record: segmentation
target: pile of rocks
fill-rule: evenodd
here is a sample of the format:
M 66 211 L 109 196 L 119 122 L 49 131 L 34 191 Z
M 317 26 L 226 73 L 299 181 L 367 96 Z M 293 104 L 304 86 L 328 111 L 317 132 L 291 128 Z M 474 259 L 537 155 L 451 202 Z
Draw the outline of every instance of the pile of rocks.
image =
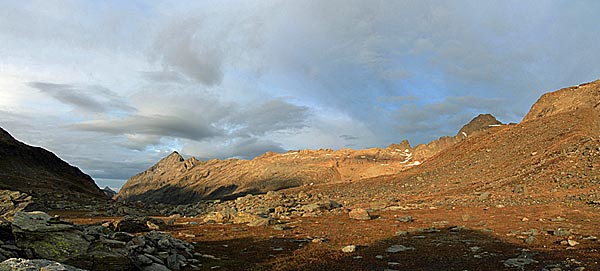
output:
M 342 211 L 342 205 L 335 201 L 324 198 L 322 195 L 312 195 L 304 192 L 300 192 L 296 194 L 284 194 L 280 192 L 271 191 L 263 195 L 247 195 L 232 201 L 223 202 L 213 207 L 204 217 L 204 221 L 208 223 L 232 223 L 236 224 L 247 223 L 251 226 L 269 225 L 278 220 L 288 220 L 293 217 L 298 217 L 321 216 L 328 212 Z
M 189 265 L 193 269 L 197 269 L 197 265 L 200 261 L 193 258 L 193 246 L 186 242 L 158 232 L 154 231 L 141 236 L 133 238 L 128 242 L 128 247 L 130 251 L 130 255 L 136 267 L 142 270 L 178 270 Z
M 126 230 L 134 232 L 145 231 L 150 231 L 152 226 L 160 227 L 166 225 L 150 218 L 130 217 L 111 223 L 91 225 L 75 225 L 42 212 L 17 212 L 12 223 L 4 221 L 0 224 L 0 260 L 4 261 L 10 258 L 43 259 L 50 260 L 84 269 L 95 270 L 177 270 L 188 265 L 193 268 L 192 264 L 198 264 L 199 260 L 193 258 L 193 245 L 161 232 L 153 231 L 140 236 L 136 236 Z M 28 266 L 36 263 L 23 260 L 16 261 L 12 259 L 7 264 L 18 266 Z

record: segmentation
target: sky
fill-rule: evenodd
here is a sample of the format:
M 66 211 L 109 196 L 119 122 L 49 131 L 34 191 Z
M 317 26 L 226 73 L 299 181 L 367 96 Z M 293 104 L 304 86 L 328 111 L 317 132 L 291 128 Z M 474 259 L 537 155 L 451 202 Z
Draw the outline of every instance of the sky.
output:
M 600 75 L 600 16 L 600 1 L 459 1 L 294 0 L 192 1 L 26 1 L 0 0 L 0 126 L 25 143 L 46 148 L 93 177 L 100 186 L 120 187 L 126 179 L 146 169 L 173 151 L 203 159 L 235 157 L 249 159 L 268 151 L 281 152 L 298 149 L 382 147 L 408 139 L 412 145 L 426 143 L 441 136 L 456 134 L 460 127 L 480 113 L 491 113 L 504 123 L 520 122 L 533 103 L 545 92 L 598 79 Z

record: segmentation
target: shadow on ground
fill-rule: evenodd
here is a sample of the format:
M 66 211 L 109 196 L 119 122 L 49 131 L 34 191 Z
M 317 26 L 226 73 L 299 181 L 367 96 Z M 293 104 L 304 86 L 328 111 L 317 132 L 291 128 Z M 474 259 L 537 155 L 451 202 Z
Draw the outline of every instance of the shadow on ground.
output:
M 473 270 L 543 270 L 558 267 L 562 270 L 575 270 L 579 267 L 586 267 L 586 270 L 598 270 L 597 257 L 597 244 L 582 244 L 581 248 L 567 249 L 563 246 L 555 246 L 555 249 L 539 248 L 527 248 L 525 244 L 521 245 L 500 240 L 494 237 L 492 233 L 456 228 L 447 228 L 439 231 L 431 230 L 416 232 L 379 241 L 367 246 L 358 246 L 354 253 L 343 253 L 340 247 L 327 242 L 323 243 L 313 243 L 307 240 L 288 238 L 277 238 L 262 240 L 247 238 L 208 242 L 202 242 L 197 245 L 197 250 L 219 258 L 219 260 L 206 259 L 200 270 L 306 270 L 310 271 L 325 270 Z M 386 252 L 387 249 L 396 245 L 402 251 L 394 252 Z

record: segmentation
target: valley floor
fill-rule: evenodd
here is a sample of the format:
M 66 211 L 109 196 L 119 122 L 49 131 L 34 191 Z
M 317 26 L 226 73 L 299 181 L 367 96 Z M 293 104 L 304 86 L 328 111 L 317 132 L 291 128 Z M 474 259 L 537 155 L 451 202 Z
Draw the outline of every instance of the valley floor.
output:
M 352 220 L 344 209 L 321 216 L 291 218 L 287 223 L 267 226 L 250 227 L 244 224 L 207 224 L 200 218 L 176 218 L 175 223 L 164 229 L 175 237 L 194 243 L 196 252 L 204 254 L 201 270 L 555 270 L 600 270 L 598 254 L 600 243 L 596 237 L 600 232 L 600 209 L 592 205 L 577 202 L 568 204 L 555 203 L 524 206 L 411 208 L 373 212 L 373 220 Z M 115 219 L 110 217 L 85 218 L 64 213 L 62 216 L 78 224 L 86 224 Z M 342 248 L 351 245 L 356 246 L 354 252 L 343 252 Z

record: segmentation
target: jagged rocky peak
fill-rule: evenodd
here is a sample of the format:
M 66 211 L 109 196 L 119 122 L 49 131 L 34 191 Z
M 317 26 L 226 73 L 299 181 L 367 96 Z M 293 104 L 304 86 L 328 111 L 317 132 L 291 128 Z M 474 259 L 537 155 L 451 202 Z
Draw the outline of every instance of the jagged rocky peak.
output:
M 481 131 L 493 126 L 497 125 L 501 125 L 502 123 L 496 119 L 493 115 L 489 114 L 480 114 L 472 120 L 467 124 L 462 127 L 457 134 L 457 136 L 464 135 L 462 136 L 467 136 L 473 133 Z
M 397 144 L 391 144 L 387 147 L 388 149 L 405 151 L 406 150 L 411 150 L 412 148 L 408 140 L 404 139 L 406 140 L 404 140 Z
M 561 89 L 559 90 L 542 95 L 532 107 L 523 120 L 523 122 L 535 119 L 584 108 L 600 108 L 600 80 L 595 81 Z
M 173 151 L 173 152 L 164 158 L 160 160 L 157 164 L 158 165 L 163 165 L 168 166 L 178 164 L 185 161 L 185 160 L 177 151 Z

